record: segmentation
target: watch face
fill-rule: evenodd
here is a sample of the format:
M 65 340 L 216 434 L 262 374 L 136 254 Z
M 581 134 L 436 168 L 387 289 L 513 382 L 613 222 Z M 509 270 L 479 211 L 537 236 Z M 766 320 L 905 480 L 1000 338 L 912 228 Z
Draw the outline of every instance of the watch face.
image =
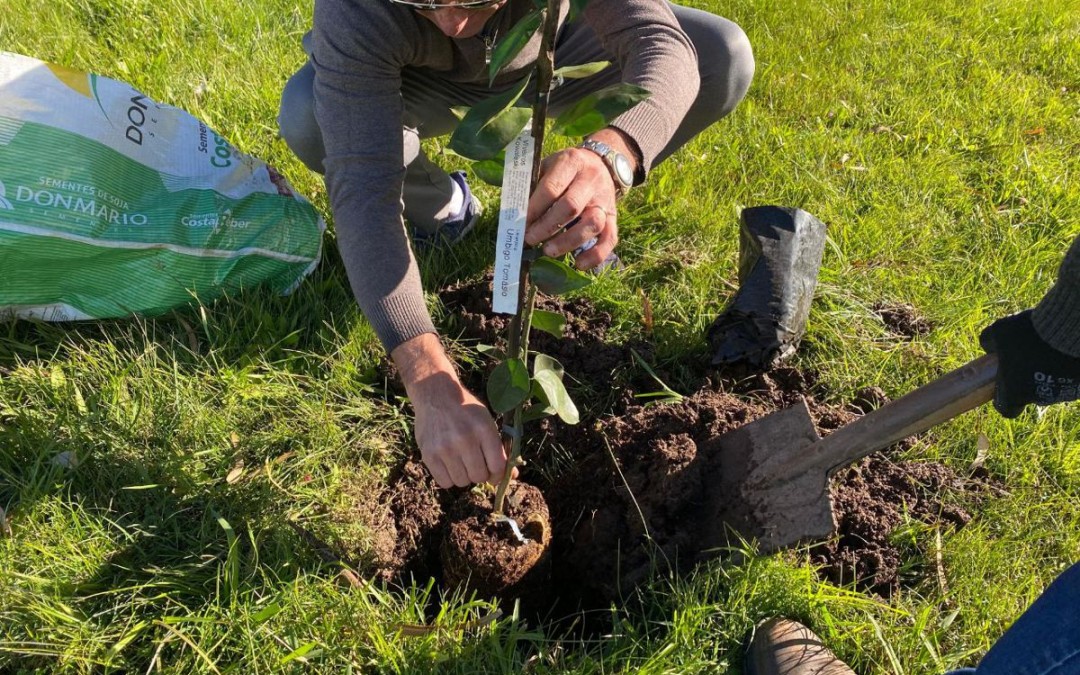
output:
M 627 187 L 632 186 L 634 181 L 633 171 L 629 161 L 623 154 L 617 154 L 614 158 L 614 166 L 618 179 Z

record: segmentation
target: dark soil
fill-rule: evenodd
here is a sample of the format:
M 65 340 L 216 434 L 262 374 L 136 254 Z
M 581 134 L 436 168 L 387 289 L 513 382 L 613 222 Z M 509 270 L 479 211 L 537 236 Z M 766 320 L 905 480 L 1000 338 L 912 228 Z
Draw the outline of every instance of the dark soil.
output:
M 984 492 L 989 486 L 986 482 L 963 479 L 946 466 L 935 463 L 894 462 L 879 454 L 869 457 L 835 476 L 831 493 L 838 527 L 837 537 L 814 550 L 812 558 L 828 579 L 838 584 L 854 583 L 858 586 L 888 596 L 900 586 L 903 552 L 893 540 L 895 531 L 909 518 L 927 524 L 959 529 L 972 520 L 969 512 L 949 499 L 965 492 Z
M 884 391 L 879 387 L 875 386 L 868 386 L 856 392 L 856 394 L 851 403 L 850 408 L 858 414 L 866 414 L 882 406 L 888 402 L 888 398 Z
M 396 545 L 380 564 L 383 578 L 429 574 L 452 584 L 467 576 L 469 586 L 485 595 L 526 596 L 547 608 L 558 596 L 587 606 L 617 598 L 659 570 L 686 571 L 704 556 L 701 506 L 713 485 L 706 460 L 721 434 L 804 398 L 822 435 L 887 402 L 883 391 L 869 386 L 844 407 L 816 403 L 821 393 L 811 375 L 783 367 L 767 373 L 716 371 L 691 395 L 678 402 L 644 407 L 633 397 L 639 376 L 645 392 L 657 387 L 633 365 L 632 348 L 648 360 L 653 352 L 647 344 L 610 344 L 605 340 L 612 319 L 583 300 L 541 298 L 538 306 L 567 316 L 567 337 L 562 340 L 534 331 L 533 347 L 560 360 L 566 369 L 569 388 L 585 414 L 580 425 L 570 427 L 551 417 L 527 429 L 529 461 L 520 477 L 541 489 L 550 511 L 549 548 L 528 579 L 515 555 L 529 561 L 503 524 L 491 525 L 482 494 L 463 490 L 437 491 L 421 464 L 411 460 L 390 483 L 381 501 L 392 516 Z M 942 464 L 892 462 L 879 453 L 834 477 L 832 492 L 838 531 L 835 538 L 811 550 L 827 578 L 888 594 L 901 580 L 902 550 L 893 543 L 893 532 L 909 517 L 927 523 L 959 528 L 970 518 L 960 506 L 977 484 L 960 479 Z M 489 280 L 447 288 L 441 296 L 449 317 L 445 333 L 460 341 L 499 345 L 507 318 L 489 315 Z M 470 560 L 465 567 L 435 560 L 442 542 L 454 541 L 452 558 L 465 551 Z M 473 389 L 482 391 L 484 365 L 464 374 Z
M 536 308 L 558 313 L 566 319 L 562 339 L 535 329 L 530 337 L 530 350 L 551 356 L 563 365 L 568 376 L 588 394 L 575 399 L 580 406 L 592 410 L 605 410 L 632 396 L 633 383 L 628 374 L 634 362 L 633 352 L 650 362 L 654 351 L 652 345 L 641 340 L 617 345 L 607 340 L 612 321 L 610 314 L 596 309 L 587 299 L 538 296 Z M 445 333 L 459 343 L 474 346 L 480 344 L 504 347 L 506 330 L 511 317 L 490 314 L 491 280 L 487 279 L 458 284 L 442 291 L 439 295 L 448 315 Z M 463 373 L 467 385 L 474 391 L 483 391 L 487 371 L 495 365 L 493 360 L 487 367 Z M 613 380 L 620 380 L 621 388 L 612 387 Z M 639 374 L 644 385 L 646 375 Z
M 438 557 L 439 531 L 443 518 L 442 500 L 446 497 L 445 491 L 440 491 L 419 458 L 411 458 L 392 471 L 387 481 L 387 486 L 380 500 L 379 516 L 373 524 L 377 533 L 390 533 L 391 537 L 377 536 L 377 541 L 391 540 L 393 546 L 380 546 L 380 555 L 377 564 L 379 576 L 386 580 L 409 575 L 424 577 L 438 574 Z
M 766 406 L 746 404 L 728 393 L 704 389 L 678 403 L 647 407 L 633 406 L 622 416 L 607 418 L 584 434 L 574 429 L 559 428 L 552 443 L 563 446 L 576 441 L 579 455 L 574 468 L 547 489 L 553 510 L 555 574 L 561 588 L 587 578 L 590 582 L 583 590 L 587 599 L 608 600 L 631 590 L 655 569 L 672 568 L 683 572 L 696 561 L 703 535 L 700 510 L 708 488 L 706 464 L 698 460 L 699 451 L 709 440 L 767 412 Z
M 873 310 L 882 321 L 887 329 L 895 335 L 911 339 L 928 335 L 933 329 L 933 325 L 924 317 L 920 314 L 916 308 L 908 304 L 880 302 L 873 306 Z

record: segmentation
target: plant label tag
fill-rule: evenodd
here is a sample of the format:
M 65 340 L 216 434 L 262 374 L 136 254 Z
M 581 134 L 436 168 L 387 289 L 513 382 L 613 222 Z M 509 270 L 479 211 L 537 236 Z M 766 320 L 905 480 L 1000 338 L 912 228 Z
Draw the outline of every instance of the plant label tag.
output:
M 494 271 L 492 306 L 494 312 L 504 314 L 517 314 L 521 264 L 534 151 L 530 121 L 514 140 L 507 146 L 504 167 Z

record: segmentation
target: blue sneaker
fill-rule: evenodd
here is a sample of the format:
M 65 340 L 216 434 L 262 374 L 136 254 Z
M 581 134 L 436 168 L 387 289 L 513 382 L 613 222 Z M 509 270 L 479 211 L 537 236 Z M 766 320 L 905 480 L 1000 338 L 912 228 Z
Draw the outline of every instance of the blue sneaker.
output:
M 613 250 L 602 262 L 588 271 L 590 273 L 594 275 L 598 275 L 606 271 L 611 270 L 617 271 L 624 269 L 624 264 L 616 253 Z M 573 251 L 573 255 L 575 258 L 582 253 L 591 249 L 596 245 L 597 241 L 594 237 Z
M 618 255 L 613 250 L 602 262 L 588 271 L 590 273 L 594 275 L 598 275 L 606 271 L 611 270 L 617 271 L 623 269 L 624 265 Z M 581 254 L 589 250 L 595 246 L 597 242 L 597 238 L 592 238 L 579 247 L 574 250 L 572 254 L 575 259 Z M 580 218 L 576 218 L 567 225 L 567 229 L 574 226 L 579 222 Z
M 458 185 L 463 194 L 463 207 L 461 212 L 444 220 L 434 232 L 423 232 L 417 228 L 413 228 L 413 243 L 419 248 L 443 248 L 452 246 L 460 242 L 475 227 L 482 214 L 482 205 L 473 195 L 467 183 L 464 171 L 450 173 L 450 178 Z

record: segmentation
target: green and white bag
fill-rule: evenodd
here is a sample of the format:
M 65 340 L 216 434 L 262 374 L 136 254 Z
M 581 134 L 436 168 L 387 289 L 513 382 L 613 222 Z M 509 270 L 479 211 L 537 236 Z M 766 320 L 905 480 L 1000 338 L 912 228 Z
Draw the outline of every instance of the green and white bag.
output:
M 156 102 L 121 82 L 52 65 L 20 55 L 0 52 L 0 315 L 56 321 L 157 314 L 198 299 L 204 303 L 227 292 L 265 283 L 282 293 L 289 293 L 319 263 L 324 225 L 317 211 L 270 166 L 241 152 L 188 113 Z

